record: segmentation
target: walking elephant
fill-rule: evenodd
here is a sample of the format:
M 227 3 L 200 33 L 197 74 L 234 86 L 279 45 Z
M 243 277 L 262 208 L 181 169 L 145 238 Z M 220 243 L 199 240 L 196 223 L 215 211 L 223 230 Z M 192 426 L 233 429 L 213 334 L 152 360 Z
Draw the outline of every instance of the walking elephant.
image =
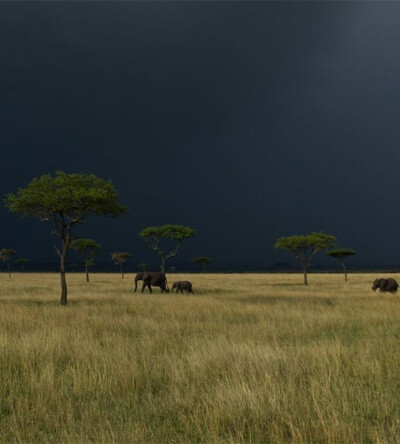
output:
M 385 292 L 396 293 L 398 289 L 399 285 L 395 279 L 391 278 L 382 278 L 380 279 L 375 279 L 373 283 L 372 290 L 375 291 L 377 290 L 375 289 L 379 289 L 380 292 Z
M 143 293 L 146 287 L 147 286 L 151 294 L 152 292 L 152 286 L 161 288 L 162 294 L 164 291 L 168 293 L 169 291 L 165 274 L 158 272 L 138 272 L 135 277 L 135 282 L 134 293 L 137 289 L 137 281 L 143 281 L 141 292 Z
M 192 285 L 191 282 L 187 281 L 177 281 L 179 282 L 174 282 L 172 288 L 172 292 L 175 288 L 177 293 L 179 292 L 183 293 L 183 291 L 187 291 L 189 293 L 193 293 L 192 289 Z

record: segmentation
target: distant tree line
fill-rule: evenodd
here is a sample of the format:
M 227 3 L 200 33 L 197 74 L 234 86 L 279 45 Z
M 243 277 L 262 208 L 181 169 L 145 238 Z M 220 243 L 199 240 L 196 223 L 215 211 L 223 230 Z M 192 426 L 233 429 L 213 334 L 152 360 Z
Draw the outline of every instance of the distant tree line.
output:
M 193 262 L 198 265 L 200 266 L 204 273 L 206 272 L 206 268 L 209 264 L 213 262 L 213 258 L 204 256 L 199 256 L 201 257 L 197 257 L 193 258 Z
M 347 273 L 345 263 L 345 259 L 356 254 L 356 251 L 346 248 L 336 248 L 336 237 L 322 232 L 312 232 L 311 234 L 305 235 L 293 235 L 279 238 L 275 243 L 275 248 L 290 251 L 299 261 L 303 272 L 304 280 L 304 284 L 308 286 L 308 277 L 307 275 L 314 257 L 320 252 L 325 250 L 327 255 L 339 261 L 343 267 L 346 283 L 347 281 Z M 326 251 L 329 247 L 332 250 Z
M 88 218 L 102 216 L 116 218 L 126 213 L 127 207 L 120 203 L 118 193 L 111 182 L 100 178 L 92 174 L 68 174 L 58 170 L 55 175 L 47 174 L 33 180 L 24 188 L 20 188 L 14 193 L 7 194 L 4 199 L 5 205 L 10 211 L 24 217 L 29 216 L 50 224 L 52 234 L 54 238 L 53 247 L 59 259 L 59 265 L 61 285 L 61 305 L 67 305 L 66 260 L 70 249 L 81 255 L 85 266 L 86 281 L 89 282 L 89 269 L 94 266 L 94 261 L 101 248 L 100 244 L 91 239 L 75 237 L 75 229 L 77 225 L 82 225 Z M 337 248 L 335 236 L 321 232 L 312 232 L 311 234 L 286 236 L 276 240 L 275 248 L 291 252 L 299 261 L 304 277 L 304 284 L 308 286 L 308 272 L 315 256 L 322 251 L 340 263 L 347 282 L 347 272 L 345 262 L 348 257 L 355 255 L 355 251 L 347 248 Z M 159 255 L 161 272 L 165 274 L 168 261 L 177 255 L 185 241 L 195 235 L 195 229 L 182 225 L 165 224 L 161 226 L 150 226 L 140 230 L 139 235 L 150 249 Z M 130 252 L 115 252 L 110 255 L 112 260 L 119 268 L 124 279 L 124 265 L 131 257 Z M 0 261 L 6 265 L 10 278 L 12 265 L 16 251 L 4 247 L 0 252 Z M 213 258 L 206 256 L 199 256 L 192 259 L 205 274 L 207 266 L 213 262 Z M 15 260 L 22 272 L 29 262 L 28 258 L 19 258 Z M 140 263 L 139 268 L 144 271 L 148 268 L 146 263 Z M 170 270 L 175 272 L 177 268 L 172 266 Z
M 77 238 L 74 233 L 76 226 L 81 225 L 90 217 L 105 216 L 115 218 L 121 216 L 128 208 L 120 203 L 118 193 L 111 182 L 100 178 L 92 174 L 69 174 L 58 170 L 55 175 L 47 174 L 33 180 L 24 188 L 19 188 L 16 193 L 9 193 L 4 197 L 5 206 L 12 212 L 24 217 L 33 217 L 43 222 L 49 223 L 51 227 L 51 233 L 54 237 L 53 247 L 59 259 L 59 265 L 61 285 L 60 305 L 66 305 L 68 292 L 66 277 L 66 267 L 68 251 L 73 250 L 80 254 L 85 264 L 86 281 L 89 282 L 89 268 L 94 265 L 94 260 L 101 247 L 95 240 L 83 238 Z M 192 237 L 195 233 L 194 229 L 181 225 L 166 224 L 162 226 L 155 226 L 144 228 L 139 234 L 150 248 L 160 255 L 161 263 L 161 271 L 165 273 L 167 260 L 177 255 L 185 239 Z M 131 256 L 129 252 L 114 252 L 111 256 L 113 262 L 119 266 L 122 279 L 124 276 L 124 265 Z M 6 265 L 11 278 L 11 266 L 15 250 L 3 248 L 0 252 L 0 260 Z M 16 261 L 22 270 L 29 260 L 25 258 L 21 258 Z M 145 268 L 146 264 L 141 263 L 141 267 Z
M 71 241 L 70 248 L 80 254 L 84 260 L 86 278 L 86 282 L 89 282 L 89 268 L 94 265 L 94 260 L 98 253 L 101 248 L 100 244 L 96 243 L 93 239 L 78 238 Z

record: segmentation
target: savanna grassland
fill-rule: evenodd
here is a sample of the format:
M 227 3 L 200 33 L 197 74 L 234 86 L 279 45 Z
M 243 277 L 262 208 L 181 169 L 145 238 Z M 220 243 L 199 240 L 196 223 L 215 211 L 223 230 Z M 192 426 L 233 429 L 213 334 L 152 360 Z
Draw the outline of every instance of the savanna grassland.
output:
M 59 274 L 14 274 L 10 280 L 6 274 L 0 274 L 0 442 L 332 442 L 400 442 L 400 295 L 372 293 L 372 275 L 351 274 L 346 285 L 342 275 L 310 274 L 308 287 L 302 286 L 302 275 L 229 274 L 225 275 L 169 275 L 169 282 L 184 278 L 193 281 L 195 295 L 161 294 L 158 288 L 152 294 L 132 294 L 132 274 L 122 280 L 118 274 L 93 274 L 88 285 L 81 274 L 69 274 L 69 303 L 66 308 L 59 305 Z

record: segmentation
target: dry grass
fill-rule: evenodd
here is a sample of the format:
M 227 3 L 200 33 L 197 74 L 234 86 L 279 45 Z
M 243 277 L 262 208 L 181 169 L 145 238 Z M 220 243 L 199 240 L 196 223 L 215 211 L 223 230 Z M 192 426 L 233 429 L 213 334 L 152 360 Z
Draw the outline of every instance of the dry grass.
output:
M 15 274 L 12 279 L 0 274 L 0 441 L 5 442 L 263 442 L 400 442 L 400 296 L 371 292 L 371 282 L 375 276 L 353 274 L 346 286 L 341 275 L 309 275 L 309 287 L 302 286 L 302 275 L 170 275 L 170 281 L 184 277 L 194 282 L 195 295 L 160 295 L 158 288 L 153 295 L 132 294 L 132 275 L 123 280 L 116 274 L 96 274 L 87 285 L 82 274 L 69 275 L 69 307 L 59 307 L 59 279 L 57 274 Z

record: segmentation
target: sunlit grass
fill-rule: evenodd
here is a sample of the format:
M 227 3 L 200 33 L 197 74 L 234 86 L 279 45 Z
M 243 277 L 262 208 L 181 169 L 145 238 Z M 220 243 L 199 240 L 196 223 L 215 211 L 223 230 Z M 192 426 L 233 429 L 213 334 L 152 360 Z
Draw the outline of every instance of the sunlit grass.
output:
M 302 285 L 302 275 L 283 274 L 169 275 L 169 281 L 187 279 L 193 281 L 194 295 L 161 294 L 157 288 L 152 295 L 132 292 L 132 274 L 122 280 L 118 274 L 92 274 L 89 285 L 80 274 L 69 274 L 69 306 L 59 307 L 59 276 L 55 274 L 14 274 L 10 280 L 6 274 L 0 274 L 0 438 L 2 442 L 172 442 L 399 442 L 400 435 L 400 295 L 372 293 L 371 284 L 376 275 L 351 274 L 346 285 L 342 275 L 309 275 L 309 287 Z

